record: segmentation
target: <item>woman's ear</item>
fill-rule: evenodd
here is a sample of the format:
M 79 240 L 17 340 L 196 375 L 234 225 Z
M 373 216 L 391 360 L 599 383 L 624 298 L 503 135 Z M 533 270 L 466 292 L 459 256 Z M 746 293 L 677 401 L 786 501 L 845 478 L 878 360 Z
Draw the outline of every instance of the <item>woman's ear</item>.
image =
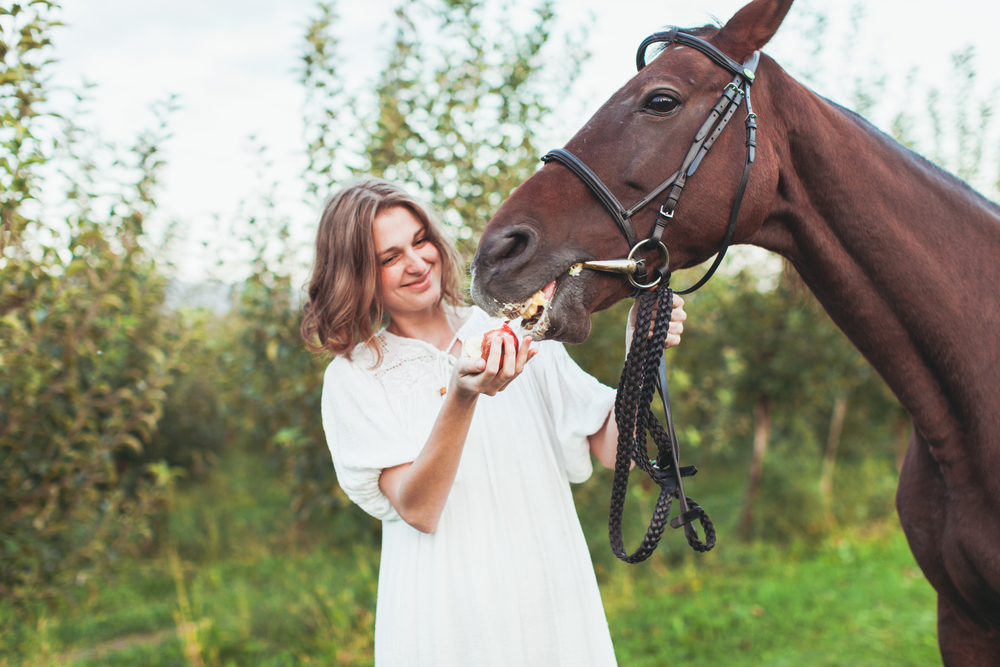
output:
M 790 8 L 793 0 L 753 0 L 736 13 L 711 40 L 715 46 L 738 62 L 743 62 L 755 51 L 760 50 L 767 44 L 777 31 Z

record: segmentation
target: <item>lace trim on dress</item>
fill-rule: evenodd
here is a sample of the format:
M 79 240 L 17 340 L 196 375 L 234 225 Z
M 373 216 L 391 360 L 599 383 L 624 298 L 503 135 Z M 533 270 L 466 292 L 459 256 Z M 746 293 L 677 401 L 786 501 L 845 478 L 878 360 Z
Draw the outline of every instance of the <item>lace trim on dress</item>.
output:
M 374 336 L 382 354 L 382 363 L 370 372 L 389 396 L 405 394 L 421 387 L 437 391 L 447 386 L 456 360 L 450 353 L 438 349 L 423 341 L 397 336 L 383 329 Z M 479 310 L 474 308 L 466 314 L 464 322 L 448 347 L 452 346 L 456 340 L 463 341 L 467 335 L 479 335 L 490 327 L 491 319 Z
M 378 332 L 376 341 L 382 352 L 383 362 L 372 373 L 388 394 L 408 393 L 420 384 L 433 385 L 436 374 L 437 356 L 429 346 L 412 344 L 406 344 L 406 340 L 395 337 L 391 340 L 384 332 Z

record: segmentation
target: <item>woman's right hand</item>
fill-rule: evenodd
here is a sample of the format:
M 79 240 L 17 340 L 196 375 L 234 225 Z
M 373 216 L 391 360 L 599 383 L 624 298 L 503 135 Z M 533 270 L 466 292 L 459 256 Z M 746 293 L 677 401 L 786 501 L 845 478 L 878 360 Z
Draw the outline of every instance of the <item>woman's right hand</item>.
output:
M 515 354 L 514 342 L 509 336 L 504 336 L 502 346 L 492 345 L 487 359 L 473 358 L 461 354 L 456 362 L 449 389 L 457 396 L 473 398 L 481 394 L 492 396 L 506 388 L 523 370 L 528 360 L 537 354 L 539 350 L 531 348 L 532 337 L 527 336 L 522 340 L 519 348 Z
M 673 297 L 673 307 L 665 344 L 666 349 L 680 344 L 684 327 L 683 323 L 687 320 L 687 315 L 683 308 L 685 302 L 683 298 L 675 293 Z M 625 348 L 627 357 L 632 342 L 637 314 L 638 299 L 636 299 L 630 308 L 628 315 L 625 336 Z M 656 311 L 656 306 L 654 306 L 647 337 L 652 337 Z

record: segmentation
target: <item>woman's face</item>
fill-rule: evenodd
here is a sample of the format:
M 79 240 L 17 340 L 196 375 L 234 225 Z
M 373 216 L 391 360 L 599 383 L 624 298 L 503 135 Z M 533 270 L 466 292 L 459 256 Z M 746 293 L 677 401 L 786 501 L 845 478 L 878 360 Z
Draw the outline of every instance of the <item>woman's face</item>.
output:
M 383 211 L 374 220 L 373 232 L 380 269 L 380 300 L 390 319 L 395 319 L 402 315 L 413 314 L 438 307 L 441 297 L 441 278 L 442 270 L 440 254 L 436 247 L 430 240 L 425 228 L 408 208 L 400 206 Z

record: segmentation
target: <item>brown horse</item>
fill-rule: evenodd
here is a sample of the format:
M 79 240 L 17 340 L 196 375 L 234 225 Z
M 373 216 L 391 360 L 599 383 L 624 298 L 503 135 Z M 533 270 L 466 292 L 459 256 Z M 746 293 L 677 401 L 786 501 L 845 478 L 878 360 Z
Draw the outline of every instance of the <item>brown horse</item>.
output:
M 788 259 L 836 323 L 879 372 L 911 416 L 914 428 L 897 491 L 897 513 L 916 559 L 938 594 L 938 634 L 946 666 L 1000 666 L 1000 396 L 997 377 L 1000 357 L 1000 209 L 955 178 L 898 144 L 855 114 L 811 92 L 763 55 L 751 90 L 759 127 L 755 161 L 732 242 L 761 246 Z M 590 333 L 589 315 L 628 296 L 633 287 L 619 275 L 567 269 L 582 261 L 624 257 L 631 249 L 599 200 L 566 165 L 552 161 L 519 187 L 487 226 L 473 266 L 473 297 L 488 313 L 509 313 L 554 280 L 555 292 L 534 332 L 535 336 L 579 343 Z M 619 201 L 630 205 L 678 170 L 695 134 L 733 75 L 696 49 L 672 44 L 611 98 L 565 147 L 592 169 Z M 687 184 L 663 235 L 671 271 L 697 265 L 720 250 L 746 156 L 741 121 L 725 131 Z M 720 29 L 708 26 L 691 31 L 740 64 L 771 40 L 793 0 L 753 0 Z M 657 218 L 659 201 L 634 214 L 633 223 L 640 239 L 648 236 Z

